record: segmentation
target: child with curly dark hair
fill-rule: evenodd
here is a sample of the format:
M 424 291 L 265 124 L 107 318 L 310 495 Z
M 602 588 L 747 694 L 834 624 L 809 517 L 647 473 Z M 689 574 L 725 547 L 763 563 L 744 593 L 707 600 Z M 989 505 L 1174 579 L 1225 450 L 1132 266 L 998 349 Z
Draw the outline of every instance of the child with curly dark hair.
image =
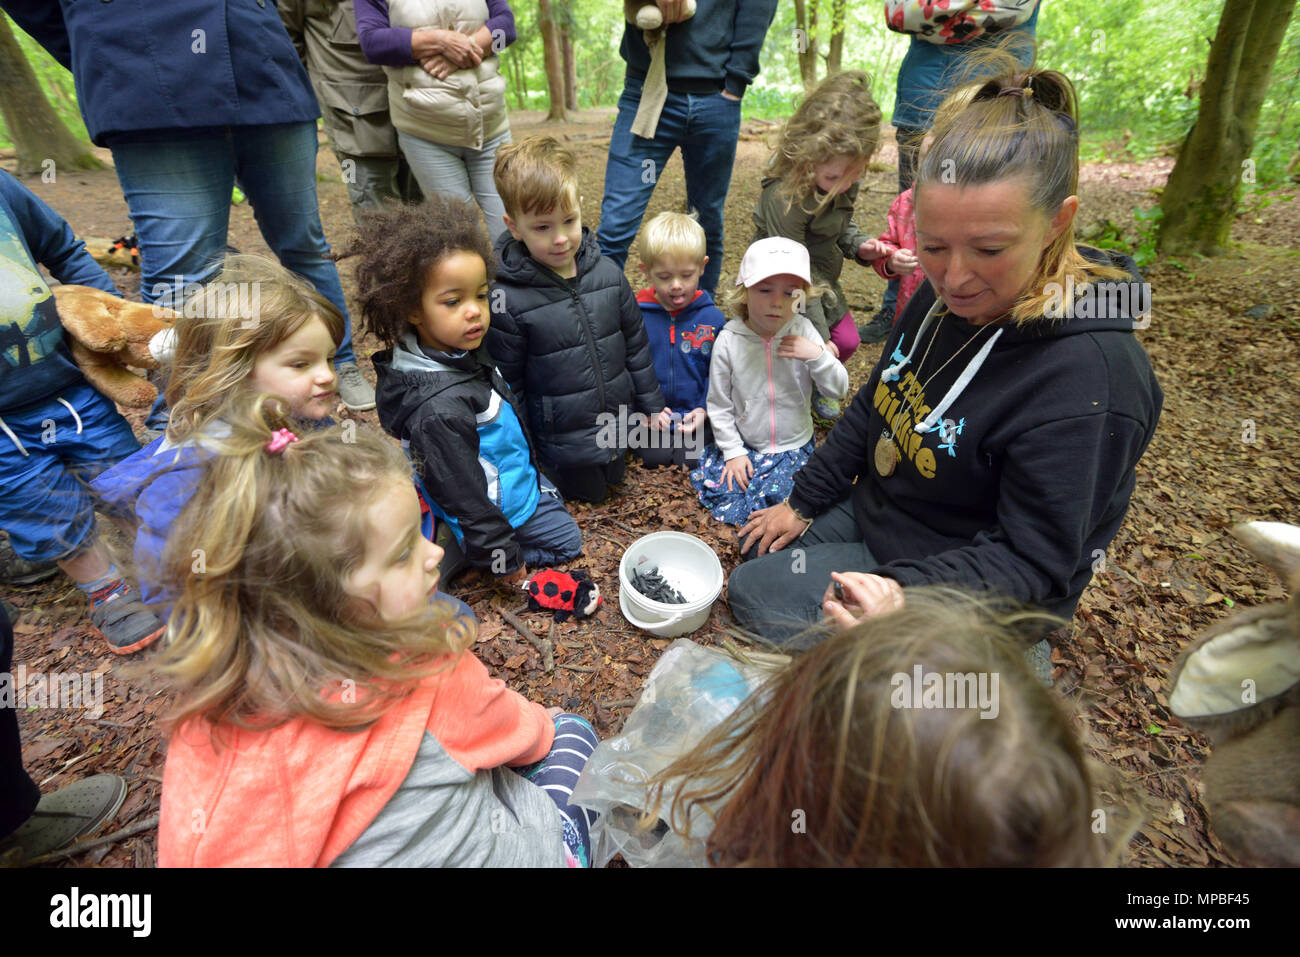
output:
M 476 210 L 464 201 L 437 193 L 418 207 L 391 207 L 363 218 L 356 247 L 363 260 L 356 271 L 364 326 L 390 347 L 373 357 L 378 379 L 376 396 L 380 423 L 408 449 L 433 512 L 446 520 L 469 565 L 489 571 L 513 583 L 525 579 L 528 566 L 547 566 L 576 557 L 582 551 L 582 536 L 554 485 L 539 475 L 520 407 L 483 344 L 490 323 L 489 290 L 493 257 Z M 449 578 L 455 569 L 445 565 L 444 574 Z

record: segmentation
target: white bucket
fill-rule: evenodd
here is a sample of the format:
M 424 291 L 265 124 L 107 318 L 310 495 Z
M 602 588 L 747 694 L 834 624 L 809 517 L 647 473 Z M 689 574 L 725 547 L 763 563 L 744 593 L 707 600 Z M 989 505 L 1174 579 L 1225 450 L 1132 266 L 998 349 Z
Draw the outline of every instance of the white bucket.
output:
M 703 626 L 722 587 L 724 579 L 721 563 L 711 547 L 698 537 L 681 532 L 665 531 L 644 536 L 629 546 L 622 557 L 619 570 L 620 586 L 619 603 L 623 615 L 633 626 L 662 637 L 674 637 L 691 633 Z M 656 567 L 663 578 L 687 600 L 684 604 L 663 603 L 641 595 L 632 584 L 633 571 L 645 573 Z

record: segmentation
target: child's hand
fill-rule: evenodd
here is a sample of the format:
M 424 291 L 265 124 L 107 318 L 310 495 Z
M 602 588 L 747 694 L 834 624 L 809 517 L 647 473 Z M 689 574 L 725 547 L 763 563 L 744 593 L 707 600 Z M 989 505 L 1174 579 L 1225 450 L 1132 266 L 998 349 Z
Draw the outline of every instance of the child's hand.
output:
M 670 407 L 665 407 L 650 420 L 651 428 L 660 431 L 666 431 L 671 427 L 672 419 L 672 411 Z
M 723 482 L 729 490 L 739 489 L 743 491 L 747 489 L 754 470 L 748 455 L 742 454 L 726 461 L 722 475 Z
M 528 576 L 528 570 L 525 564 L 521 564 L 521 566 L 514 572 L 501 576 L 499 580 L 505 584 L 517 584 L 523 582 Z
M 918 267 L 919 261 L 915 253 L 906 249 L 899 249 L 890 256 L 888 263 L 888 271 L 899 276 L 909 275 Z
M 683 417 L 679 427 L 679 431 L 686 434 L 691 434 L 705 422 L 707 414 L 705 409 L 697 407 Z
M 840 359 L 840 352 L 837 346 L 829 340 L 825 342 L 825 347 L 836 359 Z
M 871 261 L 889 255 L 893 249 L 877 239 L 869 239 L 862 242 L 858 249 L 858 258 L 862 260 Z
M 546 709 L 547 715 L 553 719 L 558 717 L 564 713 L 562 708 L 558 707 L 551 707 Z
M 822 353 L 822 348 L 803 336 L 795 335 L 787 335 L 782 337 L 777 353 L 778 358 L 794 358 L 807 361 L 817 358 Z

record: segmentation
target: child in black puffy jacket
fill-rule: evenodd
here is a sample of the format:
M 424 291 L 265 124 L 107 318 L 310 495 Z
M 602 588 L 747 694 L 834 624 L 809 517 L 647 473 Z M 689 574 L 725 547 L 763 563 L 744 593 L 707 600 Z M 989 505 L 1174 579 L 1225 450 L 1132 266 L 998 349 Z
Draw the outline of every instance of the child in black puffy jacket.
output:
M 574 156 L 551 137 L 533 137 L 499 151 L 494 172 L 496 185 L 506 209 L 505 222 L 510 235 L 501 237 L 496 248 L 498 267 L 490 302 L 492 317 L 486 343 L 503 376 L 524 405 L 542 468 L 567 498 L 600 503 L 622 478 L 629 439 L 643 422 L 657 429 L 667 427 L 671 415 L 658 385 L 648 341 L 634 293 L 619 267 L 601 255 L 593 236 L 581 224 Z

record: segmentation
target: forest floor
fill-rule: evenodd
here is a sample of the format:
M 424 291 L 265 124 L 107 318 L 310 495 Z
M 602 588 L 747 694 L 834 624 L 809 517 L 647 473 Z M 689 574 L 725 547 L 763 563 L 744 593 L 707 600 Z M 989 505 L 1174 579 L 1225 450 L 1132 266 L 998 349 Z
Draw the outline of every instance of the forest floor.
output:
M 1166 396 L 1162 421 L 1139 470 L 1131 510 L 1068 628 L 1056 633 L 1052 656 L 1054 687 L 1072 711 L 1076 728 L 1098 766 L 1099 806 L 1108 811 L 1108 833 L 1137 831 L 1117 856 L 1121 866 L 1219 866 L 1234 863 L 1207 826 L 1200 772 L 1208 742 L 1169 716 L 1167 674 L 1182 647 L 1206 626 L 1240 608 L 1282 599 L 1283 586 L 1226 533 L 1234 523 L 1253 519 L 1300 522 L 1300 254 L 1292 247 L 1300 233 L 1300 206 L 1293 192 L 1270 204 L 1247 199 L 1233 229 L 1235 251 L 1220 259 L 1157 264 L 1147 271 L 1155 302 L 1150 327 L 1139 333 Z M 622 490 L 601 506 L 572 505 L 588 546 L 579 562 L 602 586 L 607 601 L 594 619 L 557 626 L 554 670 L 499 612 L 522 605 L 520 594 L 489 584 L 450 589 L 474 606 L 480 623 L 476 651 L 493 673 L 533 700 L 582 713 L 605 735 L 617 732 L 666 641 L 627 626 L 617 609 L 618 561 L 635 538 L 658 529 L 687 530 L 713 544 L 728 573 L 737 561 L 733 535 L 699 508 L 684 472 L 648 471 L 633 463 Z M 0 588 L 0 597 L 17 608 L 15 664 L 32 673 L 88 673 L 102 677 L 103 712 L 30 708 L 20 714 L 24 765 L 46 792 L 93 773 L 115 772 L 128 778 L 131 793 L 105 832 L 128 828 L 137 832 L 59 862 L 65 866 L 152 866 L 165 746 L 158 720 L 169 702 L 142 680 L 118 677 L 123 664 L 90 635 L 83 595 L 63 577 L 38 586 Z M 1137 239 L 1136 209 L 1150 209 L 1173 164 L 1170 158 L 1088 164 L 1080 180 L 1082 234 L 1109 229 Z M 112 169 L 26 181 L 83 236 L 113 237 L 130 231 L 130 221 Z M 597 225 L 612 110 L 591 110 L 562 125 L 544 124 L 538 114 L 512 114 L 514 137 L 543 132 L 563 137 L 579 158 L 584 224 Z M 732 277 L 752 231 L 751 216 L 771 125 L 755 119 L 744 126 L 726 207 L 727 245 L 722 277 Z M 890 137 L 864 180 L 856 220 L 865 230 L 878 231 L 894 196 L 896 151 Z M 351 213 L 333 154 L 322 147 L 317 168 L 325 232 L 336 250 L 350 242 Z M 885 286 L 872 270 L 847 265 L 843 281 L 855 316 L 870 318 Z M 674 158 L 656 189 L 646 215 L 683 207 L 685 194 L 680 158 Z M 247 204 L 232 207 L 230 241 L 244 252 L 266 252 Z M 695 640 L 716 645 L 731 636 L 725 601 L 719 601 Z M 855 390 L 879 358 L 879 346 L 865 346 L 848 363 Z M 129 298 L 138 295 L 139 274 L 114 269 L 114 277 Z M 547 634 L 548 616 L 522 614 L 534 632 Z M 353 260 L 340 263 L 345 288 L 351 296 Z M 360 336 L 357 353 L 367 357 L 379 344 Z M 640 286 L 633 255 L 628 278 Z M 376 424 L 374 412 L 356 417 Z

